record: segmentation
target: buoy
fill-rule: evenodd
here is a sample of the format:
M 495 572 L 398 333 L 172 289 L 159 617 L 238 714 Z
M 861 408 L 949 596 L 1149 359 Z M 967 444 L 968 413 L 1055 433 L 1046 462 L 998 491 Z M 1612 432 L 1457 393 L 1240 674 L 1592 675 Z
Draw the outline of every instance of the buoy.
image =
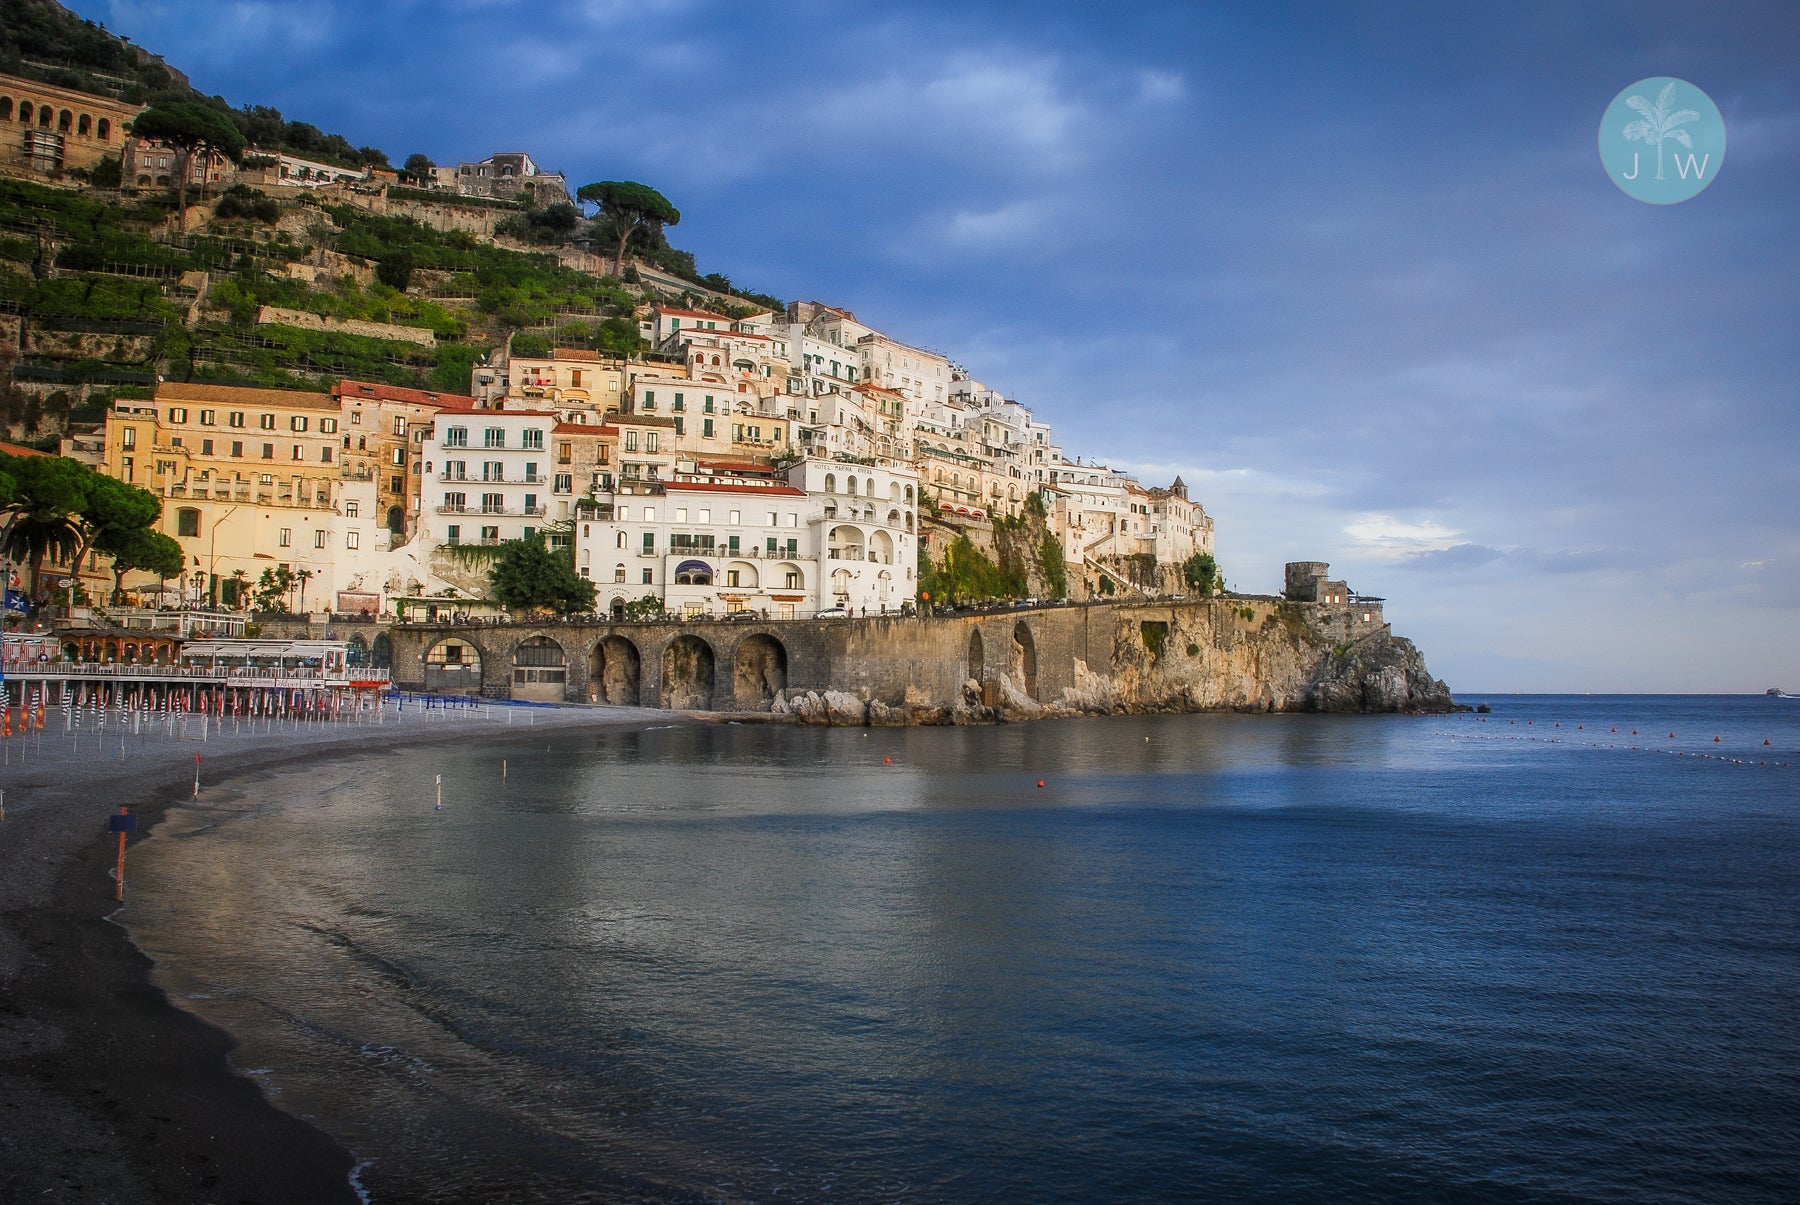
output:
M 886 764 L 892 765 L 892 760 L 891 756 L 884 758 L 885 765 Z
M 1675 739 L 1676 735 L 1674 732 L 1669 732 L 1669 739 Z
M 1768 739 L 1766 737 L 1762 745 L 1769 746 L 1772 742 Z
M 1715 736 L 1714 741 L 1716 743 L 1721 743 L 1722 738 L 1718 736 Z
M 1634 729 L 1630 731 L 1632 735 L 1639 735 L 1638 730 Z
M 1037 782 L 1037 787 L 1041 789 L 1045 787 L 1045 780 L 1040 778 Z
M 1617 729 L 1615 725 L 1610 731 L 1613 733 L 1617 733 Z

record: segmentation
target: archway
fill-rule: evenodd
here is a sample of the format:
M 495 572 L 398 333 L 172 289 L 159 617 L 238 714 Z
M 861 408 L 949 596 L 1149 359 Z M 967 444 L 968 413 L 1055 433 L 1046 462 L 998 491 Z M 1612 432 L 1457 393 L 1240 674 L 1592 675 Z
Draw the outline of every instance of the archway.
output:
M 976 630 L 971 630 L 967 662 L 967 678 L 978 683 L 983 680 L 984 666 L 984 649 L 980 633 Z
M 386 632 L 381 632 L 375 638 L 370 648 L 370 663 L 373 668 L 383 669 L 391 667 L 392 659 L 392 641 L 390 635 Z
M 1013 678 L 1027 696 L 1035 699 L 1037 692 L 1037 664 L 1034 641 L 1029 628 L 1022 619 L 1014 626 L 1010 670 Z
M 663 652 L 661 680 L 663 706 L 668 709 L 685 710 L 707 710 L 712 707 L 715 675 L 715 661 L 712 649 L 706 642 L 692 635 L 683 635 L 670 642 Z
M 557 703 L 565 702 L 567 676 L 566 659 L 562 647 L 549 637 L 538 635 L 527 638 L 515 648 L 512 664 L 511 697 L 516 700 Z
M 614 635 L 603 638 L 589 654 L 589 698 L 591 702 L 622 706 L 637 706 L 639 701 L 640 655 L 636 646 L 624 637 Z
M 787 654 L 784 646 L 772 636 L 760 633 L 748 636 L 738 643 L 734 654 L 735 670 L 734 694 L 738 708 L 763 710 L 767 708 L 777 693 L 785 689 L 787 682 Z
M 611 601 L 609 611 L 613 622 L 621 622 L 625 619 L 626 607 L 626 600 L 621 596 L 615 596 Z
M 353 668 L 361 668 L 369 663 L 369 654 L 368 643 L 361 634 L 353 634 L 347 642 L 346 655 L 346 665 Z
M 424 664 L 424 685 L 427 692 L 478 694 L 481 686 L 481 656 L 478 648 L 467 641 L 451 637 L 439 641 L 427 651 Z

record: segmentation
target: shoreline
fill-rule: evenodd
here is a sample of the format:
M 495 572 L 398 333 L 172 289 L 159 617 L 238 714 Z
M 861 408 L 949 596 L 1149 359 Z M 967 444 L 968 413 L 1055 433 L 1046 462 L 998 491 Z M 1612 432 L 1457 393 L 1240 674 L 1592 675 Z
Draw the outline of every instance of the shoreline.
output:
M 230 1062 L 232 1036 L 172 1001 L 153 979 L 154 963 L 134 945 L 113 893 L 115 846 L 105 822 L 123 803 L 140 819 L 127 849 L 150 836 L 170 808 L 189 799 L 195 753 L 200 753 L 203 789 L 315 756 L 366 756 L 396 747 L 505 737 L 520 725 L 559 730 L 623 730 L 706 720 L 680 713 L 633 708 L 563 706 L 525 709 L 490 707 L 479 713 L 409 711 L 379 724 L 328 723 L 291 730 L 184 737 L 128 738 L 123 762 L 108 739 L 85 731 L 79 749 L 51 713 L 44 734 L 10 738 L 0 786 L 7 793 L 0 828 L 0 1199 L 74 1203 L 226 1200 L 301 1205 L 357 1202 L 354 1155 L 311 1121 L 283 1110 Z

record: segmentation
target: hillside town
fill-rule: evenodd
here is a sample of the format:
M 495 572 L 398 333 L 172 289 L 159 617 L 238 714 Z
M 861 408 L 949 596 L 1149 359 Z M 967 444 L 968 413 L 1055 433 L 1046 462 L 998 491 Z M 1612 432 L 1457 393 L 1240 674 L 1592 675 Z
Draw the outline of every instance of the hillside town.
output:
M 305 389 L 239 385 L 191 372 L 96 394 L 106 407 L 98 422 L 71 423 L 56 450 L 161 500 L 158 529 L 181 545 L 181 575 L 115 574 L 105 553 L 91 548 L 76 566 L 54 548 L 47 563 L 59 582 L 101 599 L 114 587 L 195 608 L 279 607 L 306 613 L 478 616 L 496 611 L 485 585 L 494 550 L 523 538 L 568 551 L 603 615 L 791 616 L 904 614 L 928 604 L 919 569 L 962 536 L 991 552 L 995 526 L 1037 518 L 1067 572 L 1042 592 L 1061 597 L 1179 592 L 1183 565 L 1213 552 L 1213 521 L 1179 478 L 1162 488 L 1064 451 L 1048 423 L 941 352 L 909 344 L 832 305 L 806 301 L 759 309 L 684 281 L 674 294 L 651 261 L 626 258 L 626 274 L 639 284 L 625 306 L 636 350 L 621 354 L 508 332 L 472 365 L 463 391 L 423 389 L 347 377 Z M 215 220 L 206 197 L 231 187 L 278 200 L 328 195 L 368 208 L 405 194 L 471 213 L 493 204 L 573 207 L 566 178 L 519 152 L 449 166 L 415 164 L 402 189 L 397 171 L 250 147 L 235 160 L 132 133 L 144 107 L 15 77 L 0 77 L 0 120 L 23 131 L 3 144 L 6 175 L 71 183 L 115 156 L 124 199 L 180 185 L 200 202 L 176 215 L 183 227 Z M 433 331 L 400 323 L 355 323 L 261 306 L 256 323 L 348 330 L 433 347 Z M 558 256 L 601 279 L 617 265 L 603 255 L 564 246 Z M 188 273 L 196 307 L 221 274 Z M 13 389 L 52 391 L 60 374 L 38 387 L 21 366 Z M 20 312 L 18 342 L 31 349 L 30 315 Z M 274 270 L 319 275 L 309 264 L 276 264 Z

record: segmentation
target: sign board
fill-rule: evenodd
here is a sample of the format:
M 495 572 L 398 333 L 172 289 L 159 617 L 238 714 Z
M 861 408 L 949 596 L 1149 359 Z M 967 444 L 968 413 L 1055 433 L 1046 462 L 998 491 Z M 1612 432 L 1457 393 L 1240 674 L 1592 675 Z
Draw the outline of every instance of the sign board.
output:
M 116 833 L 135 833 L 137 828 L 137 816 L 127 814 L 125 815 L 114 815 L 109 818 L 109 831 Z

